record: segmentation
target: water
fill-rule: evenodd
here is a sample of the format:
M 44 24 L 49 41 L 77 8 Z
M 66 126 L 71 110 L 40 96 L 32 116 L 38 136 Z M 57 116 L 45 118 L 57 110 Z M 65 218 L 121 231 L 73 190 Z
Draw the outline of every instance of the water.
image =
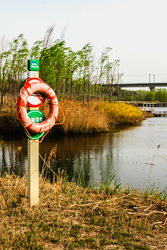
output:
M 143 189 L 148 187 L 154 187 L 154 189 L 160 186 L 160 191 L 166 190 L 167 182 L 167 117 L 154 117 L 143 121 L 139 126 L 125 127 L 113 133 L 108 133 L 92 135 L 58 136 L 55 134 L 50 134 L 46 136 L 39 149 L 40 155 L 40 173 L 42 169 L 48 169 L 41 158 L 42 156 L 48 164 L 57 173 L 59 168 L 65 171 L 70 180 L 75 176 L 76 180 L 84 179 L 87 185 L 98 183 L 109 180 L 114 175 L 117 183 L 121 183 L 124 188 L 128 185 L 131 187 Z M 20 135 L 1 135 L 0 144 L 0 170 L 2 173 L 7 172 L 14 172 L 22 175 L 27 172 L 27 140 Z M 55 147 L 57 147 L 56 157 L 49 157 L 51 150 Z M 20 153 L 15 150 L 20 146 L 22 147 Z

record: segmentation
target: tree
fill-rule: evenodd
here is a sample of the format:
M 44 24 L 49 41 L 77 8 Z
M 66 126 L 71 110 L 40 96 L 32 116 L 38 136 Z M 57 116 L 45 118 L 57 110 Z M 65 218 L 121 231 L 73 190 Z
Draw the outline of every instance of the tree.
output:
M 33 45 L 33 46 L 30 51 L 30 59 L 39 60 L 41 55 L 41 52 L 43 48 L 43 43 L 45 42 L 41 41 L 36 41 Z
M 107 47 L 102 54 L 100 60 L 100 69 L 99 82 L 101 86 L 101 94 L 102 92 L 102 85 L 103 83 L 107 83 L 110 87 L 110 101 L 112 98 L 113 87 L 112 86 L 115 81 L 118 85 L 119 83 L 119 81 L 122 74 L 121 74 L 118 72 L 119 60 L 115 60 L 112 62 L 110 62 L 110 53 L 112 49 L 111 47 Z
M 64 84 L 65 73 L 66 69 L 66 52 L 67 48 L 65 48 L 65 41 L 62 41 L 56 40 L 53 45 L 47 48 L 45 48 L 41 51 L 40 62 L 40 75 L 43 80 L 56 90 L 57 93 L 59 93 L 61 88 L 61 84 Z
M 78 60 L 78 71 L 79 69 L 78 75 L 80 79 L 80 81 L 83 86 L 83 102 L 87 101 L 86 100 L 86 93 L 88 93 L 89 95 L 91 81 L 91 77 L 93 72 L 93 68 L 92 65 L 93 61 L 92 50 L 93 48 L 89 43 L 83 47 L 83 49 L 77 52 Z

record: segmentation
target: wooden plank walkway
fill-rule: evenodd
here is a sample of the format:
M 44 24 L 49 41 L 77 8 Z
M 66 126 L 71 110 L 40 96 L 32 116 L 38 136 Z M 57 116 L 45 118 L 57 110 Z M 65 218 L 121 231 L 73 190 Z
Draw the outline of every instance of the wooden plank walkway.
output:
M 163 116 L 166 117 L 167 115 L 167 111 L 154 111 L 154 110 L 150 112 L 156 116 L 160 116 L 159 117 Z

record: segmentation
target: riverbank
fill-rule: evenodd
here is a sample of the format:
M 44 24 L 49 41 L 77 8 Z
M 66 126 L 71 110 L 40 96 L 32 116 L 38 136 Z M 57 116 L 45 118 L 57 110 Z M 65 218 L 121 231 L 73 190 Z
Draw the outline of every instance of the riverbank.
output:
M 111 132 L 117 127 L 121 124 L 136 124 L 141 122 L 145 118 L 145 114 L 134 106 L 130 105 L 120 102 L 115 103 L 99 102 L 94 101 L 84 104 L 80 102 L 72 101 L 66 100 L 68 101 L 60 102 L 60 105 L 65 115 L 65 123 L 59 126 L 55 126 L 52 128 L 52 132 L 65 133 L 63 134 L 76 133 L 84 133 L 107 132 Z M 16 110 L 16 106 L 14 105 L 10 110 L 8 106 L 1 109 L 0 113 L 1 117 L 0 122 L 0 130 L 2 131 L 15 132 L 19 132 L 19 121 L 16 119 L 17 115 Z M 47 118 L 49 111 L 49 106 L 46 101 L 40 108 Z M 59 115 L 57 121 L 58 122 L 62 121 L 63 117 L 60 110 Z
M 7 176 L 4 178 L 0 178 L 0 195 L 1 199 L 0 208 L 1 221 L 0 234 L 0 249 L 98 249 L 141 249 L 145 250 L 152 249 L 165 249 L 166 243 L 167 223 L 167 200 L 158 193 L 153 191 L 140 193 L 136 190 L 131 190 L 127 187 L 123 190 L 117 185 L 112 184 L 108 185 L 101 184 L 99 187 L 87 187 L 77 186 L 75 180 L 70 183 L 63 175 L 59 174 L 56 182 L 52 184 L 44 179 L 40 179 L 39 187 L 40 197 L 38 206 L 30 207 L 27 200 L 27 181 L 26 177 L 21 178 L 13 176 Z

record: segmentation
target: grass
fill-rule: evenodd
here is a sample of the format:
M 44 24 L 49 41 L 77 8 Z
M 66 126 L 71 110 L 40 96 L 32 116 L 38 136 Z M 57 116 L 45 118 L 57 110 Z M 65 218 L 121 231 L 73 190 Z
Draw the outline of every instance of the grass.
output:
M 105 132 L 109 132 L 119 125 L 127 123 L 131 124 L 135 124 L 142 121 L 145 118 L 142 112 L 134 106 L 122 103 L 110 103 L 97 101 L 93 101 L 85 104 L 75 101 L 66 100 L 66 101 L 60 103 L 65 115 L 65 123 L 62 125 L 53 127 L 51 131 L 58 132 L 67 134 L 72 133 L 86 133 Z M 19 131 L 17 116 L 16 111 L 16 105 L 13 101 L 13 106 L 9 108 L 7 104 L 0 111 L 1 118 L 0 121 L 0 127 L 1 131 L 5 131 L 12 132 Z M 49 111 L 49 106 L 47 100 L 40 108 L 47 118 Z M 62 121 L 62 115 L 59 110 L 59 115 L 57 121 L 58 122 Z
M 27 200 L 27 179 L 25 175 L 23 178 L 8 175 L 4 178 L 0 178 L 0 214 L 1 218 L 0 227 L 0 249 L 97 249 L 165 249 L 167 228 L 167 200 L 155 192 L 151 194 L 139 193 L 138 190 L 121 189 L 120 186 L 111 185 L 114 179 L 107 185 L 102 184 L 98 187 L 89 187 L 85 188 L 76 185 L 76 181 L 70 182 L 59 173 L 56 182 L 51 183 L 43 178 L 39 181 L 40 193 L 40 200 L 38 206 L 30 207 Z
M 66 100 L 66 101 L 60 103 L 65 115 L 65 122 L 62 126 L 54 127 L 54 131 L 60 131 L 66 134 L 71 133 L 85 133 L 104 132 L 108 132 L 112 130 L 116 125 L 124 123 L 129 123 L 134 124 L 140 122 L 144 119 L 143 113 L 134 106 L 122 103 L 106 103 L 94 101 L 84 104 L 80 102 Z M 49 112 L 49 107 L 47 103 L 41 107 L 42 112 L 47 116 Z M 62 121 L 62 115 L 59 110 L 58 122 Z
M 65 123 L 61 126 L 55 126 L 54 130 L 59 130 L 64 133 L 66 134 L 71 133 L 84 133 L 103 132 L 108 132 L 109 130 L 108 123 L 108 119 L 102 110 L 99 110 L 95 109 L 97 104 L 98 103 L 94 102 L 83 104 L 81 102 L 77 102 L 71 101 L 67 100 L 69 101 L 60 102 L 60 105 L 65 115 Z M 45 105 L 43 109 L 43 112 L 47 114 L 49 111 L 48 107 Z M 58 122 L 62 121 L 62 115 L 61 113 L 59 109 L 59 111 Z
M 82 104 L 78 102 L 68 101 L 64 101 L 61 105 L 65 113 L 66 121 L 62 126 L 62 130 L 66 133 L 72 132 L 74 133 L 78 133 L 101 132 L 107 132 L 111 130 L 116 124 L 125 123 L 135 123 L 143 121 L 143 113 L 138 109 L 134 106 L 122 103 L 114 103 L 102 102 L 102 103 L 94 101 L 86 104 Z

